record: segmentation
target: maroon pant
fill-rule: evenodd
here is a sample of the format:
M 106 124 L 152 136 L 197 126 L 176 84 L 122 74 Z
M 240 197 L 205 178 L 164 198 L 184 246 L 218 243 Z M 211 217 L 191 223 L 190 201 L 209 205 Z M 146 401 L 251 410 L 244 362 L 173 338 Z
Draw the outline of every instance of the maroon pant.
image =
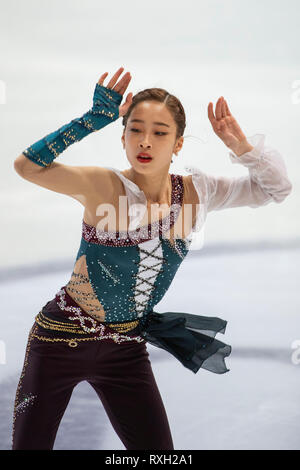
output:
M 36 334 L 52 338 L 59 336 L 53 332 L 46 331 L 35 322 L 29 334 L 24 363 L 16 394 L 14 413 L 12 450 L 24 449 L 45 450 L 53 449 L 58 428 L 75 386 L 86 379 L 95 390 L 101 401 L 113 427 L 126 449 L 146 449 L 174 450 L 173 443 L 166 413 L 153 373 L 145 343 L 130 342 L 116 343 L 108 340 L 80 341 L 76 347 L 70 347 L 69 342 L 48 342 L 32 336 Z

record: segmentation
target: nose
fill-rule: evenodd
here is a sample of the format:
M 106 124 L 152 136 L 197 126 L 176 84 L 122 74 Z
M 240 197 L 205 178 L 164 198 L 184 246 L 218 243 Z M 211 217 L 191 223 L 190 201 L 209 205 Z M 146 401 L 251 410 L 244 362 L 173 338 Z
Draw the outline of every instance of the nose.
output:
M 144 149 L 145 148 L 151 148 L 151 144 L 150 144 L 146 141 L 142 141 L 144 142 L 140 142 L 140 148 Z
M 151 145 L 149 141 L 146 137 L 144 137 L 139 144 L 140 148 L 151 148 Z

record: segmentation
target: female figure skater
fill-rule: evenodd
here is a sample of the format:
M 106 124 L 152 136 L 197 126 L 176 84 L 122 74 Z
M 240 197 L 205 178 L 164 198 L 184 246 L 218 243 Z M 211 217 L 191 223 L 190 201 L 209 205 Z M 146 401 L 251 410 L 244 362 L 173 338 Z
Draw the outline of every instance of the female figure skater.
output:
M 208 104 L 208 116 L 214 131 L 230 150 L 230 157 L 234 163 L 241 163 L 249 169 L 249 176 L 236 178 L 214 177 L 193 167 L 187 176 L 169 173 L 172 154 L 178 155 L 184 142 L 185 112 L 179 100 L 162 88 L 145 89 L 134 96 L 130 92 L 121 106 L 121 101 L 131 79 L 129 71 L 121 79 L 122 66 L 104 86 L 107 72 L 101 76 L 95 88 L 92 107 L 88 112 L 27 148 L 15 161 L 14 167 L 20 176 L 40 186 L 73 197 L 84 206 L 82 239 L 70 279 L 39 312 L 29 333 L 23 368 L 16 393 L 14 412 L 12 449 L 52 449 L 58 428 L 75 386 L 86 379 L 96 391 L 116 432 L 127 449 L 174 449 L 167 416 L 152 370 L 146 346 L 147 341 L 169 352 L 194 373 L 201 368 L 220 374 L 228 371 L 224 358 L 230 354 L 232 347 L 215 338 L 216 334 L 225 332 L 227 320 L 180 312 L 157 313 L 152 309 L 163 297 L 191 246 L 193 235 L 200 231 L 208 211 L 241 206 L 259 207 L 273 201 L 280 203 L 292 191 L 283 159 L 277 151 L 264 148 L 264 136 L 259 134 L 247 139 L 229 109 L 225 99 L 220 97 L 213 112 L 213 103 Z M 53 161 L 71 144 L 117 120 L 122 115 L 124 128 L 121 140 L 131 167 L 122 172 L 112 167 L 68 166 Z

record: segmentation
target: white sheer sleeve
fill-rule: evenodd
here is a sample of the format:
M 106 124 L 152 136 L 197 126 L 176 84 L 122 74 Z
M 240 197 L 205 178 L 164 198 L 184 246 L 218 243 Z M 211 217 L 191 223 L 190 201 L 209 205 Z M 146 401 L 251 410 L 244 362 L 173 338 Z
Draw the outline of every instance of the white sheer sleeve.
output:
M 205 205 L 206 212 L 233 207 L 248 206 L 253 208 L 265 205 L 273 201 L 280 204 L 290 193 L 292 189 L 292 184 L 288 177 L 284 160 L 278 151 L 264 145 L 265 135 L 261 134 L 257 134 L 247 138 L 248 142 L 254 147 L 251 151 L 245 153 L 239 157 L 231 151 L 229 153 L 230 158 L 233 163 L 239 163 L 248 168 L 248 175 L 240 177 L 228 177 L 222 176 L 218 177 L 205 173 L 194 167 L 184 167 L 187 171 L 192 172 L 192 180 L 199 197 L 199 202 Z

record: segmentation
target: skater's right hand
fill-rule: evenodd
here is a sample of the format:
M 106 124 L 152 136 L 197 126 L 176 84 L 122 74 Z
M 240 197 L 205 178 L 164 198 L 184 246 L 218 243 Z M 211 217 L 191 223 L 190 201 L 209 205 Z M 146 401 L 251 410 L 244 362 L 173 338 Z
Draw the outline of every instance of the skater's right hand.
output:
M 104 81 L 108 74 L 108 72 L 106 72 L 99 78 L 98 83 L 100 85 L 113 90 L 123 96 L 125 92 L 132 77 L 128 71 L 118 83 L 117 81 L 119 77 L 124 70 L 121 66 L 113 76 L 107 85 L 104 85 Z M 130 92 L 127 96 L 125 103 L 119 106 L 119 115 L 120 117 L 125 115 L 128 109 L 132 102 L 133 93 Z

